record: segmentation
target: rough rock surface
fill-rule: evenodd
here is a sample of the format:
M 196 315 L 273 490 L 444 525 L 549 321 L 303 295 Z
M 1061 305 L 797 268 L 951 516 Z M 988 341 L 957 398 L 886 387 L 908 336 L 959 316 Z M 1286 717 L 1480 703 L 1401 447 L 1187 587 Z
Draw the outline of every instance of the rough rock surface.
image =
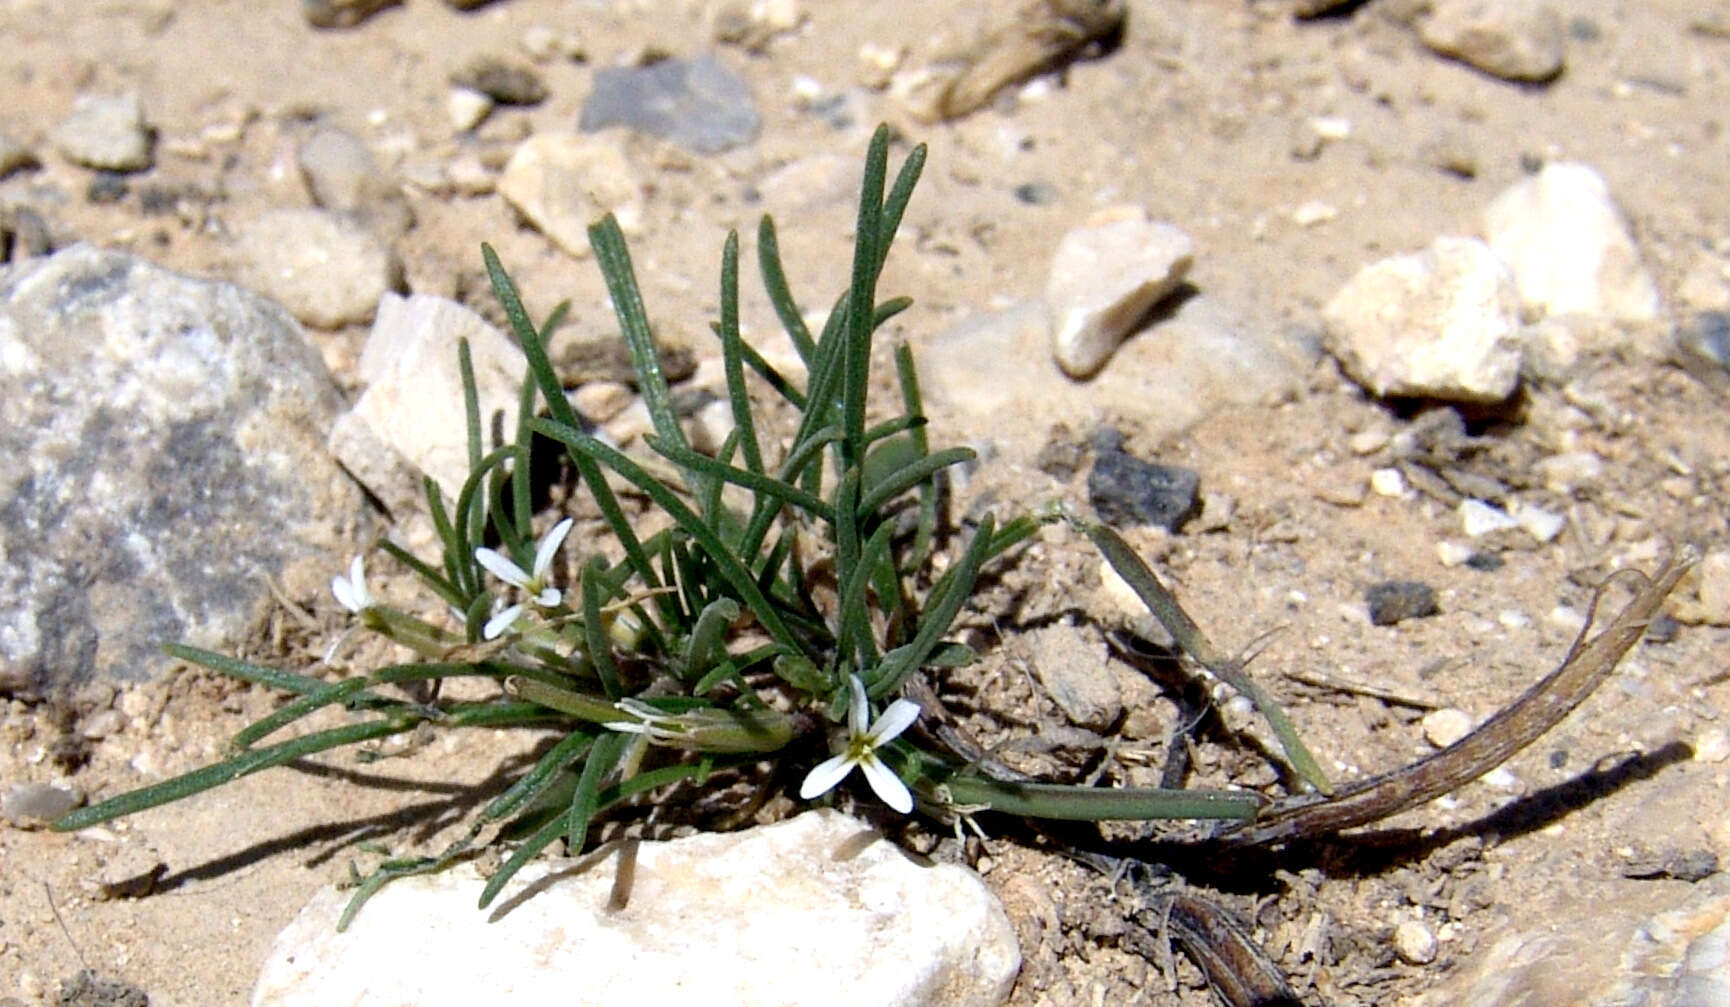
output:
M 103 674 L 139 680 L 170 664 L 157 648 L 174 640 L 213 645 L 237 639 L 255 604 L 267 597 L 266 577 L 282 577 L 291 560 L 323 554 L 353 535 L 360 500 L 323 450 L 323 433 L 342 403 L 316 351 L 281 309 L 236 287 L 179 276 L 123 254 L 80 246 L 0 272 L 0 557 L 0 659 L 41 692 Z
M 237 245 L 238 272 L 253 287 L 283 304 L 300 322 L 322 328 L 337 328 L 370 320 L 381 296 L 401 283 L 401 266 L 391 249 L 371 233 L 339 215 L 316 209 L 286 209 L 266 212 L 244 229 Z
M 467 865 L 436 875 L 405 879 L 387 886 L 363 908 L 345 934 L 333 930 L 349 892 L 326 889 L 280 934 L 253 991 L 253 1007 L 350 1005 L 593 1004 L 681 1002 L 697 991 L 718 1003 L 882 1005 L 996 1005 L 1006 997 L 1021 962 L 1013 931 L 1001 907 L 977 877 L 960 867 L 920 865 L 862 822 L 830 810 L 816 810 L 770 827 L 637 845 L 629 887 L 620 893 L 618 847 L 591 861 L 542 862 L 526 868 L 488 912 L 474 908 L 483 880 Z
M 1623 322 L 1646 322 L 1658 317 L 1660 303 L 1657 286 L 1647 270 L 1624 215 L 1611 197 L 1604 179 L 1591 166 L 1570 162 L 1555 162 L 1504 190 L 1485 210 L 1485 233 L 1490 246 L 1512 271 L 1522 303 L 1529 309 L 1551 315 L 1578 313 L 1601 315 Z
M 593 91 L 582 109 L 579 126 L 586 133 L 621 125 L 677 143 L 701 154 L 716 154 L 751 141 L 757 133 L 761 119 L 748 84 L 709 53 L 690 60 L 667 59 L 641 67 L 604 68 L 596 72 Z
M 367 387 L 349 414 L 340 419 L 331 436 L 331 448 L 344 465 L 390 506 L 421 495 L 419 476 L 403 481 L 390 471 L 397 457 L 436 479 L 449 499 L 454 499 L 468 475 L 467 424 L 462 410 L 463 390 L 458 360 L 458 341 L 469 340 L 483 427 L 491 431 L 494 415 L 502 412 L 505 435 L 514 437 L 518 397 L 527 361 L 518 345 L 462 304 L 429 295 L 400 296 L 388 293 L 380 302 L 378 313 L 357 368 Z M 389 446 L 394 457 L 380 458 L 373 445 Z
M 582 258 L 590 253 L 586 228 L 608 212 L 614 213 L 625 232 L 634 232 L 643 213 L 644 193 L 616 135 L 591 136 L 563 133 L 549 133 L 532 136 L 517 147 L 496 186 L 506 201 L 532 225 L 569 254 Z
M 1487 245 L 1474 239 L 1442 236 L 1421 252 L 1391 257 L 1362 268 L 1325 306 L 1324 317 L 1329 346 L 1351 377 L 1379 396 L 1422 396 L 1465 401 L 1501 401 L 1516 388 L 1521 357 L 1519 304 L 1511 275 Z

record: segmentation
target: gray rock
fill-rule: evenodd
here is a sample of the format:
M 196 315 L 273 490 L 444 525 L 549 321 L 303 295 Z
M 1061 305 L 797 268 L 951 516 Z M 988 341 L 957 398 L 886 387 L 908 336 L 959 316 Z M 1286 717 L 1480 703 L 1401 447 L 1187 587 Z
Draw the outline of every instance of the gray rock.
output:
M 688 60 L 670 59 L 639 67 L 602 68 L 596 72 L 593 92 L 583 106 L 578 127 L 587 133 L 622 125 L 679 144 L 701 154 L 715 154 L 754 140 L 761 121 L 748 83 L 721 64 L 711 53 Z
M 39 166 L 40 162 L 30 149 L 4 133 L 0 131 L 0 180 L 16 171 Z
M 1565 59 L 1565 28 L 1560 16 L 1542 0 L 1436 0 L 1429 16 L 1419 23 L 1420 37 L 1429 48 L 1501 79 L 1542 83 L 1562 73 Z
M 1489 245 L 1511 270 L 1522 302 L 1530 310 L 1547 314 L 1581 313 L 1605 316 L 1621 322 L 1645 322 L 1657 318 L 1660 308 L 1659 294 L 1621 210 L 1612 199 L 1603 178 L 1589 165 L 1556 161 L 1505 190 L 1486 207 L 1484 225 Z
M 1177 288 L 1193 260 L 1193 244 L 1188 235 L 1172 225 L 1153 221 L 1141 206 L 1119 206 L 1094 213 L 1083 226 L 1064 235 L 1053 258 L 1045 293 L 1051 316 L 1053 353 L 1062 369 L 1072 377 L 1086 378 L 1098 371 L 1154 304 Z
M 342 402 L 316 350 L 280 308 L 234 286 L 181 277 L 134 258 L 81 245 L 0 271 L 0 556 L 0 665 L 44 693 L 99 676 L 143 680 L 171 665 L 158 648 L 176 640 L 214 647 L 233 641 L 268 595 L 266 576 L 292 581 L 297 566 L 323 566 L 330 552 L 350 548 L 362 501 L 323 450 L 323 434 Z
M 389 173 L 382 171 L 365 142 L 344 130 L 326 127 L 315 132 L 297 148 L 297 161 L 304 180 L 316 203 L 322 208 L 345 215 L 384 236 L 395 237 L 405 233 L 414 224 L 414 216 L 400 187 Z
M 153 164 L 153 136 L 145 121 L 141 103 L 137 94 L 129 93 L 121 96 L 85 96 L 77 99 L 73 112 L 56 127 L 53 136 L 56 145 L 63 155 L 78 165 L 104 171 L 130 172 L 148 169 Z
M 1197 511 L 1199 475 L 1191 469 L 1143 461 L 1113 444 L 1098 449 L 1088 480 L 1090 502 L 1103 521 L 1118 526 L 1140 524 L 1155 525 L 1174 532 Z
M 0 798 L 0 817 L 17 827 L 26 828 L 43 827 L 83 804 L 83 796 L 73 789 L 42 783 L 25 783 L 11 785 Z
M 389 462 L 369 450 L 372 443 L 387 445 L 394 455 L 437 481 L 449 498 L 454 499 L 468 475 L 467 431 L 458 358 L 459 340 L 469 340 L 483 425 L 490 431 L 494 415 L 502 413 L 506 436 L 514 436 L 518 398 L 527 359 L 515 343 L 473 311 L 456 302 L 429 295 L 399 296 L 387 293 L 383 299 L 357 368 L 368 387 L 332 434 L 331 448 L 341 461 L 388 504 L 401 503 L 402 493 L 391 490 L 392 478 L 369 479 L 365 473 L 388 472 Z M 418 476 L 409 481 L 407 497 L 420 497 Z M 358 419 L 373 437 L 359 437 L 350 425 Z
M 1323 308 L 1328 346 L 1350 376 L 1378 396 L 1422 396 L 1454 401 L 1502 401 L 1516 388 L 1521 357 L 1519 300 L 1509 271 L 1484 243 L 1469 238 L 1443 237 L 1421 252 L 1388 258 L 1362 268 Z
M 235 249 L 239 274 L 246 283 L 283 304 L 302 323 L 330 329 L 369 321 L 381 296 L 401 285 L 401 266 L 391 248 L 367 230 L 339 215 L 316 209 L 285 209 L 266 212 L 243 229 Z
M 1096 730 L 1107 730 L 1122 716 L 1124 706 L 1122 692 L 1108 664 L 1105 648 L 1096 637 L 1084 637 L 1084 630 L 1066 622 L 1035 630 L 1028 638 L 1030 664 L 1040 683 L 1069 720 L 1076 725 Z
M 497 183 L 499 194 L 532 225 L 572 256 L 585 257 L 590 253 L 586 228 L 610 211 L 615 215 L 627 235 L 639 229 L 645 202 L 642 187 L 624 152 L 618 135 L 583 136 L 564 132 L 533 135 L 518 146 Z
M 301 6 L 304 19 L 312 26 L 322 28 L 346 28 L 356 25 L 382 10 L 400 5 L 403 0 L 302 0 Z
M 496 56 L 482 55 L 474 58 L 451 76 L 451 83 L 488 96 L 499 104 L 529 106 L 538 104 L 546 98 L 549 92 L 537 71 L 530 67 L 514 63 Z
M 391 883 L 367 903 L 344 934 L 333 927 L 350 892 L 322 891 L 276 939 L 253 992 L 252 1007 L 323 1005 L 616 1004 L 625 990 L 634 1003 L 686 1002 L 696 990 L 719 1003 L 784 1004 L 811 1002 L 814 997 L 851 1005 L 996 1005 L 1008 995 L 1020 962 L 1012 926 L 1000 905 L 976 876 L 961 867 L 918 863 L 864 824 L 825 808 L 768 827 L 635 845 L 635 868 L 619 908 L 617 849 L 593 861 L 547 861 L 529 866 L 489 913 L 474 908 L 483 881 L 470 865 Z
M 1371 623 L 1380 626 L 1393 625 L 1408 619 L 1431 616 L 1439 612 L 1434 589 L 1425 583 L 1406 581 L 1388 581 L 1373 585 L 1366 590 L 1365 598 Z

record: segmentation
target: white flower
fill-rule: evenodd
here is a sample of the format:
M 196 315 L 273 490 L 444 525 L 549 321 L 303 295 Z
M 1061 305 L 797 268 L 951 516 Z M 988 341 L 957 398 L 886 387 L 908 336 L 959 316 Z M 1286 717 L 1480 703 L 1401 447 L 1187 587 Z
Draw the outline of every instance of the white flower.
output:
M 544 608 L 552 608 L 561 603 L 562 591 L 547 583 L 547 576 L 555 556 L 574 523 L 572 518 L 565 518 L 556 524 L 539 543 L 533 563 L 532 572 L 526 572 L 514 562 L 495 550 L 485 547 L 477 548 L 474 554 L 478 563 L 500 579 L 524 591 L 535 605 Z M 488 623 L 489 629 L 511 609 L 506 609 Z M 508 620 L 499 626 L 500 633 L 509 624 Z
M 908 699 L 897 699 L 867 728 L 868 704 L 863 682 L 854 675 L 851 679 L 852 699 L 848 714 L 848 741 L 846 751 L 818 765 L 807 775 L 800 789 L 800 798 L 809 800 L 833 789 L 857 766 L 863 771 L 873 791 L 890 807 L 904 815 L 914 807 L 912 797 L 903 781 L 877 756 L 877 750 L 899 735 L 917 719 L 921 707 Z
M 508 606 L 494 615 L 484 624 L 482 632 L 483 639 L 490 641 L 500 637 L 523 613 L 526 607 L 521 603 Z
M 358 614 L 371 607 L 374 603 L 366 586 L 364 560 L 361 556 L 356 556 L 352 559 L 348 578 L 337 576 L 331 582 L 332 594 L 341 606 L 352 613 Z

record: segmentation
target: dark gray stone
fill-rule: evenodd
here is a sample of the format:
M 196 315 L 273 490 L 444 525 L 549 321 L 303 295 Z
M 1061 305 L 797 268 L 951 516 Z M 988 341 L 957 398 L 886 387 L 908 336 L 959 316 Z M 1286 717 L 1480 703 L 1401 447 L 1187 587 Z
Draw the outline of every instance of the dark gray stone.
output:
M 1141 460 L 1115 446 L 1108 437 L 1102 445 L 1096 438 L 1097 455 L 1088 479 L 1090 502 L 1101 519 L 1112 525 L 1148 524 L 1175 531 L 1196 512 L 1199 476 L 1194 470 Z
M 699 153 L 715 154 L 753 140 L 761 122 L 749 85 L 708 53 L 691 60 L 668 59 L 642 67 L 598 69 L 594 88 L 581 113 L 579 128 L 590 133 L 615 126 L 626 126 L 679 144 Z
M 1374 585 L 1367 589 L 1365 595 L 1371 621 L 1376 626 L 1392 625 L 1407 619 L 1430 616 L 1439 612 L 1434 590 L 1429 585 L 1419 582 L 1389 581 Z
M 324 436 L 344 405 L 317 352 L 281 308 L 238 287 L 180 276 L 129 256 L 81 245 L 0 271 L 0 557 L 0 680 L 28 682 L 24 691 L 44 694 L 99 677 L 143 680 L 171 664 L 158 648 L 176 640 L 218 648 L 232 643 L 268 595 L 267 578 L 305 578 L 351 548 L 362 515 L 360 498 L 324 449 Z

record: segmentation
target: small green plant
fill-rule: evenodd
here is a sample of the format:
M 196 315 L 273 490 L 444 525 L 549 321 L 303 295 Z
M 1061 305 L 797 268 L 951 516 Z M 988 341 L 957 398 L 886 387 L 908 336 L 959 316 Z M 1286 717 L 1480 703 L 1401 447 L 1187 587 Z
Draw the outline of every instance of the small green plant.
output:
M 881 800 L 900 813 L 917 807 L 944 819 L 983 810 L 1053 819 L 1226 819 L 1247 832 L 1269 802 L 1256 792 L 1084 787 L 1018 779 L 907 733 L 923 708 L 908 697 L 891 700 L 922 670 L 971 660 L 968 648 L 945 640 L 985 566 L 1053 521 L 1068 521 L 1094 542 L 1193 659 L 1249 697 L 1266 717 L 1296 776 L 1324 795 L 1332 789 L 1289 720 L 1233 659 L 1220 654 L 1116 533 L 1057 507 L 1003 522 L 983 518 L 939 575 L 931 562 L 939 544 L 938 481 L 946 469 L 973 457 L 967 449 L 931 450 L 910 351 L 894 349 L 899 407 L 885 418 L 868 403 L 874 333 L 910 302 L 877 299 L 878 278 L 925 159 L 916 147 L 889 184 L 887 129 L 878 129 L 867 154 L 850 279 L 818 333 L 809 332 L 784 275 L 772 221 L 762 219 L 757 244 L 762 283 L 808 374 L 801 387 L 740 338 L 737 234 L 724 243 L 716 324 L 734 427 L 713 457 L 693 450 L 677 417 L 623 238 L 610 216 L 589 230 L 655 431 L 646 442 L 665 462 L 650 465 L 585 432 L 551 367 L 545 347 L 564 308 L 536 327 L 493 250 L 482 247 L 491 282 L 528 361 L 513 441 L 486 451 L 467 346 L 461 348 L 471 473 L 452 502 L 428 479 L 425 493 L 443 555 L 432 564 L 385 540 L 377 548 L 411 570 L 453 613 L 441 626 L 378 602 L 369 591 L 362 557 L 331 588 L 360 631 L 385 635 L 418 658 L 331 681 L 179 645 L 167 650 L 182 659 L 294 697 L 235 736 L 225 761 L 73 812 L 54 826 L 71 831 L 162 804 L 313 754 L 426 728 L 515 727 L 556 736 L 535 764 L 481 810 L 467 835 L 436 856 L 389 859 L 360 881 L 342 923 L 390 879 L 440 869 L 490 843 L 512 847 L 480 898 L 485 907 L 521 867 L 557 841 L 581 851 L 598 814 L 680 783 L 700 788 L 720 769 L 789 759 L 806 772 L 799 796 L 811 800 L 833 789 L 857 766 Z M 587 553 L 573 584 L 556 585 L 557 555 L 572 541 L 574 519 L 560 516 L 537 539 L 528 467 L 536 435 L 561 444 L 601 516 L 607 541 L 582 540 Z M 749 369 L 798 416 L 789 436 L 769 437 L 767 411 L 747 392 Z M 608 477 L 650 502 L 670 520 L 665 530 L 640 538 Z M 352 713 L 354 722 L 266 744 L 276 733 L 329 706 Z M 438 686 L 451 678 L 493 683 L 486 698 L 443 698 Z

